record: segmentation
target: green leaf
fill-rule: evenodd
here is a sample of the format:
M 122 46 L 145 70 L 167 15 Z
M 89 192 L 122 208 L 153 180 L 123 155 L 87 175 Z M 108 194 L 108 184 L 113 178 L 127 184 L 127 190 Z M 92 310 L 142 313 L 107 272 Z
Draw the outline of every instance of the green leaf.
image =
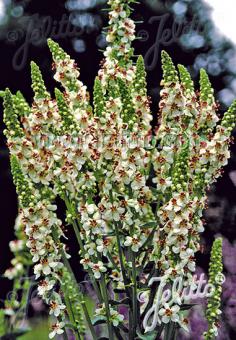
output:
M 106 323 L 106 317 L 101 315 L 102 316 L 99 316 L 95 317 L 92 321 L 93 326 L 100 325 L 98 324 Z
M 123 332 L 128 333 L 129 333 L 129 331 L 121 322 L 118 326 L 118 328 L 120 328 Z
M 164 340 L 176 340 L 177 330 L 179 328 L 177 323 L 173 322 L 171 322 L 165 325 Z
M 188 310 L 195 306 L 196 305 L 198 304 L 184 304 L 180 306 L 180 310 Z
M 125 289 L 122 289 L 116 288 L 115 287 L 114 292 L 119 293 L 125 293 Z
M 138 331 L 137 332 L 138 337 L 139 335 L 139 339 L 144 340 L 152 340 L 156 339 L 157 335 L 157 332 L 156 331 L 148 332 L 144 334 L 143 334 Z
M 130 299 L 129 298 L 125 298 L 120 301 L 116 301 L 112 300 L 109 301 L 111 305 L 128 305 L 130 301 Z
M 157 222 L 155 221 L 150 221 L 152 222 L 148 222 L 144 224 L 140 225 L 140 228 L 145 229 L 157 226 Z
M 31 331 L 31 329 L 29 328 L 28 328 L 21 330 L 17 330 L 11 333 L 9 333 L 5 335 L 6 339 L 16 339 L 21 336 Z M 3 337 L 0 338 L 3 339 L 4 339 L 4 335 Z

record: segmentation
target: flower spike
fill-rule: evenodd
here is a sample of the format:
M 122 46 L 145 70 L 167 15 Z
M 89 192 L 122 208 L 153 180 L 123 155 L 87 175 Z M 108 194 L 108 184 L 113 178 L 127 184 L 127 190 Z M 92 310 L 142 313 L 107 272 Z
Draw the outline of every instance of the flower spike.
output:
M 145 65 L 143 57 L 140 55 L 137 60 L 136 68 L 135 81 L 134 88 L 135 86 L 135 91 L 141 95 L 147 95 L 147 91 L 146 74 Z
M 94 101 L 94 110 L 95 116 L 101 117 L 104 111 L 105 104 L 104 99 L 104 95 L 102 86 L 101 82 L 98 77 L 96 77 L 94 85 L 94 97 L 93 95 Z
M 76 124 L 75 120 L 71 112 L 70 113 L 70 109 L 67 104 L 63 94 L 60 90 L 56 88 L 55 90 L 55 94 L 57 102 L 59 113 L 62 119 L 63 123 L 63 131 L 66 132 L 73 130 L 75 128 Z
M 176 84 L 179 80 L 177 71 L 175 67 L 171 58 L 167 52 L 163 50 L 161 53 L 162 64 L 163 74 L 163 82 L 165 85 L 169 85 L 172 83 Z
M 212 295 L 208 299 L 208 303 L 206 313 L 206 317 L 208 321 L 208 331 L 204 333 L 204 340 L 212 340 L 216 338 L 218 334 L 217 323 L 219 319 L 221 312 L 220 308 L 221 304 L 222 284 L 224 281 L 224 276 L 222 273 L 223 269 L 222 258 L 222 238 L 217 238 L 214 242 L 212 248 L 211 253 L 209 273 L 209 281 L 214 287 L 214 291 Z
M 193 82 L 191 78 L 191 76 L 187 69 L 187 68 L 180 64 L 179 63 L 178 68 L 180 76 L 181 82 L 186 92 L 186 94 L 188 93 L 193 94 L 194 92 L 194 86 Z
M 25 116 L 26 118 L 30 113 L 31 109 L 29 105 L 23 95 L 20 91 L 17 91 L 16 95 L 13 96 L 13 100 L 16 113 L 21 117 Z
M 227 111 L 224 115 L 221 123 L 221 127 L 222 126 L 228 129 L 229 135 L 231 133 L 235 126 L 236 120 L 236 99 L 231 105 Z
M 69 55 L 59 46 L 59 44 L 54 41 L 50 38 L 49 38 L 47 42 L 50 50 L 52 54 L 52 56 L 55 62 L 60 60 L 61 61 L 65 60 L 66 59 L 70 59 Z
M 211 105 L 215 102 L 213 92 L 214 94 L 214 92 L 207 73 L 204 69 L 201 69 L 200 72 L 200 98 L 201 102 L 206 102 Z
M 7 128 L 6 135 L 13 135 L 16 137 L 23 137 L 24 134 L 19 122 L 18 117 L 18 111 L 14 110 L 17 108 L 14 104 L 13 96 L 8 88 L 7 88 L 4 93 L 4 104 L 3 102 L 4 108 L 4 124 L 5 122 Z
M 33 189 L 31 184 L 30 186 L 30 183 L 25 177 L 21 169 L 20 163 L 19 162 L 16 157 L 12 155 L 10 160 L 12 176 L 13 176 L 13 180 L 16 187 L 16 190 L 19 198 L 20 204 L 23 207 L 27 207 L 32 203 L 34 202 L 35 198 L 33 194 Z
M 35 101 L 39 100 L 40 99 L 49 99 L 50 97 L 49 93 L 47 92 L 46 87 L 43 80 L 41 72 L 38 66 L 35 62 L 32 61 L 31 64 L 31 72 L 32 84 L 32 88 L 34 92 L 35 95 L 34 96 Z

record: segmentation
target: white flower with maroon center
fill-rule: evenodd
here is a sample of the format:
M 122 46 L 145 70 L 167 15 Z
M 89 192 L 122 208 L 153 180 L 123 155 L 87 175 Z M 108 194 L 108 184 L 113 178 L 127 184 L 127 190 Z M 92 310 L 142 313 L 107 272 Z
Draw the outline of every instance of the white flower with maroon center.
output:
M 53 280 L 49 280 L 48 278 L 44 278 L 46 279 L 40 281 L 38 287 L 38 294 L 41 296 L 45 296 L 45 294 L 53 288 L 55 284 L 55 281 Z
M 36 264 L 34 268 L 34 272 L 36 276 L 36 279 L 42 275 L 42 272 L 44 275 L 48 275 L 51 274 L 52 271 L 58 268 L 58 269 L 62 267 L 63 265 L 55 259 L 52 257 L 48 257 L 50 258 L 45 258 L 41 260 L 39 264 Z
M 156 183 L 156 189 L 160 191 L 164 191 L 173 184 L 172 183 L 172 182 L 170 177 L 166 178 L 166 179 L 162 177 L 163 178 L 158 177 L 154 177 L 153 179 L 153 183 Z
M 166 324 L 170 322 L 170 321 L 174 322 L 178 322 L 179 321 L 179 317 L 178 313 L 180 309 L 181 308 L 177 305 L 175 305 L 171 307 L 166 303 L 163 308 L 160 309 L 159 314 L 161 317 L 161 321 Z
M 142 246 L 142 242 L 141 244 L 139 237 L 137 235 L 133 235 L 133 237 L 128 236 L 126 237 L 126 241 L 124 243 L 125 246 L 131 246 L 132 251 L 137 252 L 138 252 L 141 246 Z
M 22 250 L 23 250 L 25 243 L 21 240 L 17 240 L 19 239 L 11 241 L 10 241 L 9 245 L 11 252 L 18 252 Z
M 179 253 L 181 248 L 185 247 L 188 242 L 188 237 L 187 239 L 185 235 L 171 234 L 167 236 L 169 237 L 168 238 L 167 241 L 169 246 L 173 245 L 172 246 L 172 250 L 175 254 Z
M 108 202 L 105 207 L 106 209 L 105 213 L 104 214 L 104 218 L 109 221 L 113 221 L 112 220 L 116 221 L 120 221 L 121 216 L 125 211 L 125 209 L 120 206 L 117 202 L 112 203 Z
M 88 254 L 85 255 L 85 256 L 80 262 L 83 266 L 86 271 L 90 266 L 91 268 L 92 263 L 90 259 Z
M 145 178 L 141 173 L 137 173 L 134 178 L 134 179 L 131 184 L 131 188 L 134 190 L 138 190 L 143 187 L 145 186 Z
M 87 244 L 86 243 L 84 247 L 88 254 L 91 256 L 95 254 L 96 244 L 93 242 L 91 242 Z
M 43 243 L 40 243 L 38 242 L 36 243 L 30 247 L 30 252 L 33 257 L 32 256 L 32 260 L 34 263 L 39 261 L 42 256 L 46 254 L 46 248 L 45 248 Z
M 94 204 L 88 204 L 86 201 L 85 205 L 79 205 L 79 208 L 78 208 L 81 214 L 81 220 L 82 222 L 88 219 L 88 217 L 92 215 L 98 210 L 96 205 Z
M 114 10 L 109 13 L 109 15 L 111 18 L 109 22 L 111 24 L 114 20 L 115 19 L 119 18 L 118 17 L 122 18 L 126 18 L 127 16 L 127 15 L 126 11 L 124 11 L 122 6 L 121 6 L 119 7 L 118 7 Z
M 182 265 L 185 266 L 185 264 L 190 271 L 194 271 L 195 269 L 195 260 L 194 253 L 193 249 L 187 248 L 186 250 L 180 251 L 180 257 L 182 261 Z
M 49 334 L 49 338 L 51 339 L 55 337 L 57 335 L 63 334 L 64 332 L 63 327 L 64 329 L 65 324 L 62 322 L 57 322 L 51 325 L 51 327 L 52 331 Z
M 88 232 L 90 232 L 90 231 L 95 234 L 99 233 L 105 228 L 105 224 L 104 220 L 101 219 L 100 214 L 101 213 L 97 212 L 93 215 L 93 217 L 88 219 L 84 224 L 83 222 L 83 229 Z
M 49 310 L 50 308 L 49 312 L 50 316 L 52 314 L 56 317 L 57 317 L 61 314 L 61 310 L 62 311 L 67 307 L 59 301 L 53 300 L 51 300 L 49 304 Z
M 26 235 L 33 237 L 34 239 L 38 239 L 40 240 L 44 237 L 45 237 L 50 233 L 50 229 L 45 226 L 47 226 L 49 225 L 49 221 L 50 220 L 46 219 L 42 221 L 41 220 L 41 224 L 40 221 L 36 221 L 36 223 L 32 224 L 27 224 L 25 230 Z
M 120 167 L 119 169 L 116 169 L 116 173 L 114 177 L 114 181 L 115 180 L 120 183 L 120 182 L 125 184 L 127 185 L 129 184 L 134 173 L 135 172 L 131 169 L 127 170 L 126 171 L 124 167 Z
M 101 273 L 103 273 L 107 271 L 107 270 L 102 261 L 98 261 L 97 263 L 92 263 L 90 266 L 94 274 L 94 276 L 97 280 L 98 279 L 101 277 Z
M 189 323 L 188 319 L 182 316 L 181 316 L 179 321 L 178 322 L 181 327 L 182 328 L 187 332 L 189 332 Z
M 177 212 L 183 209 L 185 206 L 187 202 L 186 198 L 186 194 L 184 193 L 176 194 L 174 194 L 172 199 L 170 201 L 165 207 L 165 210 L 172 212 Z
M 112 244 L 112 238 L 107 237 L 103 239 L 104 240 L 100 239 L 96 240 L 97 247 L 97 251 L 104 254 L 105 255 L 106 255 L 109 249 L 109 248 Z
M 186 235 L 188 234 L 188 231 L 192 226 L 187 220 L 182 217 L 182 214 L 176 214 L 176 216 L 174 218 L 172 223 L 173 227 L 173 233 L 179 235 L 177 234 Z

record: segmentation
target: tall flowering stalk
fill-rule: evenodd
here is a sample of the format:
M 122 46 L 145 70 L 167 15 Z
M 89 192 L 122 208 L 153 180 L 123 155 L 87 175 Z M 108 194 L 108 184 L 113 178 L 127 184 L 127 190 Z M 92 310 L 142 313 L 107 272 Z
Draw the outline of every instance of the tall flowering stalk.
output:
M 223 239 L 219 238 L 214 241 L 212 248 L 211 255 L 209 273 L 209 282 L 214 285 L 215 289 L 213 295 L 209 298 L 206 313 L 206 317 L 208 321 L 208 331 L 204 333 L 204 339 L 207 340 L 214 339 L 218 334 L 217 324 L 219 320 L 221 312 L 221 303 L 222 283 L 224 282 L 224 278 L 222 275 L 223 268 L 222 261 L 222 240 Z
M 96 324 L 105 324 L 109 339 L 155 339 L 164 332 L 165 339 L 173 339 L 179 327 L 187 328 L 186 307 L 183 303 L 180 290 L 169 302 L 156 296 L 161 284 L 150 279 L 162 276 L 162 284 L 173 286 L 176 278 L 181 278 L 185 287 L 194 285 L 195 255 L 199 248 L 200 234 L 203 230 L 202 213 L 206 205 L 206 192 L 210 184 L 218 178 L 229 157 L 230 136 L 235 124 L 236 101 L 233 103 L 220 122 L 210 82 L 205 71 L 201 70 L 200 85 L 200 95 L 196 93 L 190 75 L 184 66 L 179 65 L 177 70 L 168 54 L 162 51 L 163 80 L 159 108 L 159 124 L 152 135 L 150 101 L 147 95 L 145 65 L 141 56 L 134 62 L 132 42 L 135 38 L 135 24 L 130 17 L 132 0 L 107 1 L 110 6 L 107 40 L 108 44 L 101 67 L 95 80 L 92 104 L 86 88 L 78 78 L 80 74 L 78 66 L 57 43 L 49 39 L 48 44 L 52 54 L 54 75 L 60 86 L 53 97 L 47 90 L 40 71 L 36 63 L 31 63 L 34 100 L 30 108 L 21 93 L 12 94 L 8 88 L 4 93 L 4 120 L 7 128 L 5 132 L 11 156 L 12 173 L 19 199 L 19 205 L 27 247 L 32 259 L 35 277 L 38 281 L 38 293 L 49 306 L 49 313 L 54 317 L 49 336 L 51 338 L 71 327 L 77 339 L 83 339 L 87 327 L 93 340 L 98 337 Z M 64 233 L 63 223 L 57 216 L 56 198 L 63 200 L 66 208 L 66 223 L 72 227 L 80 248 L 78 259 L 91 281 L 98 302 L 95 311 L 95 318 L 89 314 L 84 298 L 77 286 L 77 281 L 69 262 L 70 256 L 66 250 L 67 239 Z M 143 325 L 155 303 L 159 304 L 157 324 L 152 327 Z M 142 302 L 138 298 L 143 292 L 147 299 Z

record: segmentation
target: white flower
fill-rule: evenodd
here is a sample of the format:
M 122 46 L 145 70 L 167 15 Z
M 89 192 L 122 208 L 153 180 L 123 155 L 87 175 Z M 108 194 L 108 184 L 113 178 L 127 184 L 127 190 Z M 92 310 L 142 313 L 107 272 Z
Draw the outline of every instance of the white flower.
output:
M 38 294 L 41 296 L 43 296 L 54 287 L 55 283 L 55 281 L 53 280 L 49 280 L 48 278 L 44 278 L 46 279 L 40 281 L 38 287 Z
M 191 224 L 185 219 L 183 219 L 182 214 L 180 215 L 176 215 L 173 220 L 172 225 L 173 223 L 173 233 L 180 235 L 186 235 L 188 234 L 188 230 L 191 228 Z
M 107 50 L 104 52 L 104 56 L 109 58 L 112 54 L 113 53 L 113 49 L 109 46 L 105 49 Z
M 49 334 L 49 338 L 51 339 L 55 337 L 57 335 L 63 334 L 64 332 L 63 327 L 64 329 L 65 324 L 62 322 L 57 322 L 51 325 L 51 327 L 52 331 Z
M 134 178 L 134 179 L 131 184 L 131 188 L 135 191 L 135 190 L 139 190 L 141 188 L 145 186 L 145 178 L 141 173 L 137 173 Z
M 9 245 L 10 249 L 12 252 L 16 252 L 21 251 L 24 247 L 25 243 L 21 240 L 12 240 L 14 241 L 10 241 Z
M 45 258 L 41 260 L 39 264 L 36 264 L 34 268 L 34 272 L 36 276 L 36 279 L 42 275 L 42 273 L 45 275 L 49 275 L 51 272 L 57 268 L 59 269 L 59 268 L 63 267 L 63 264 L 59 262 L 55 259 L 52 258 L 54 257 L 48 257 L 50 258 Z
M 92 263 L 90 259 L 88 254 L 85 254 L 85 256 L 80 262 L 83 266 L 86 271 L 89 267 L 90 265 L 91 267 Z
M 172 185 L 172 182 L 170 177 L 166 178 L 160 177 L 162 178 L 158 177 L 154 177 L 153 179 L 153 183 L 154 183 L 158 184 L 156 185 L 156 189 L 162 192 L 163 192 L 169 187 Z
M 104 214 L 104 218 L 109 221 L 113 221 L 112 220 L 116 221 L 120 221 L 120 215 L 124 213 L 125 211 L 125 209 L 119 206 L 120 205 L 116 202 L 112 203 L 108 202 L 105 207 L 106 209 L 105 213 Z
M 165 210 L 170 211 L 172 211 L 177 212 L 182 210 L 185 206 L 187 202 L 186 198 L 186 194 L 185 193 L 182 193 L 178 194 L 174 194 L 173 197 L 165 207 Z
M 23 265 L 20 263 L 18 263 L 18 264 L 10 268 L 5 271 L 4 276 L 10 280 L 12 280 L 18 276 L 22 271 L 23 269 Z
M 188 327 L 189 323 L 188 319 L 183 317 L 184 316 L 181 316 L 179 321 L 178 322 L 181 327 L 182 328 L 187 332 L 189 332 L 189 328 Z
M 90 265 L 94 274 L 94 276 L 97 280 L 98 279 L 101 277 L 101 273 L 106 272 L 107 270 L 102 261 L 98 261 L 97 263 L 93 263 Z
M 179 318 L 178 311 L 179 313 L 180 307 L 177 305 L 175 305 L 171 307 L 166 303 L 165 303 L 163 308 L 160 309 L 159 314 L 162 318 L 161 317 L 162 322 L 166 324 L 170 322 L 170 321 L 177 322 L 178 322 Z
M 30 249 L 30 252 L 33 257 L 32 256 L 32 260 L 34 263 L 39 261 L 42 256 L 46 254 L 46 249 L 45 249 L 43 244 L 39 242 L 30 240 L 28 242 L 27 240 L 27 245 Z
M 125 246 L 131 246 L 132 251 L 137 252 L 138 252 L 140 248 L 142 245 L 137 235 L 133 235 L 133 237 L 127 236 L 126 237 L 126 241 L 124 243 Z
M 121 182 L 127 185 L 129 184 L 134 173 L 135 172 L 131 169 L 127 170 L 123 167 L 118 168 L 120 169 L 116 169 L 116 172 L 114 178 L 116 181 L 120 183 Z
M 86 244 L 84 247 L 86 251 L 87 251 L 90 256 L 95 254 L 96 244 L 93 242 L 89 242 L 91 243 Z
M 104 240 L 100 239 L 96 240 L 97 247 L 97 251 L 104 254 L 105 255 L 106 255 L 112 243 L 112 238 L 106 237 L 108 238 L 102 239 Z
M 88 216 L 89 215 L 93 215 L 97 210 L 97 208 L 95 204 L 88 204 L 86 201 L 85 205 L 81 206 L 79 206 L 79 210 L 80 210 L 82 216 L 84 216 L 85 220 Z
M 124 315 L 120 314 L 115 310 L 111 308 L 110 311 L 111 318 L 113 325 L 113 326 L 117 327 L 124 319 Z
M 182 251 L 180 251 L 180 257 L 182 260 L 183 265 L 187 265 L 188 269 L 193 272 L 194 270 L 195 272 L 195 266 L 196 266 L 195 262 L 194 253 L 193 249 L 187 248 L 186 250 Z
M 105 227 L 106 224 L 104 220 L 101 219 L 100 214 L 101 213 L 97 212 L 91 217 L 93 218 L 88 218 L 82 225 L 84 230 L 92 233 L 95 234 L 101 233 L 101 232 Z
M 60 312 L 66 308 L 66 306 L 65 305 L 55 300 L 56 301 L 51 300 L 49 306 L 50 309 L 49 314 L 53 314 L 56 318 L 57 317 L 62 313 Z

